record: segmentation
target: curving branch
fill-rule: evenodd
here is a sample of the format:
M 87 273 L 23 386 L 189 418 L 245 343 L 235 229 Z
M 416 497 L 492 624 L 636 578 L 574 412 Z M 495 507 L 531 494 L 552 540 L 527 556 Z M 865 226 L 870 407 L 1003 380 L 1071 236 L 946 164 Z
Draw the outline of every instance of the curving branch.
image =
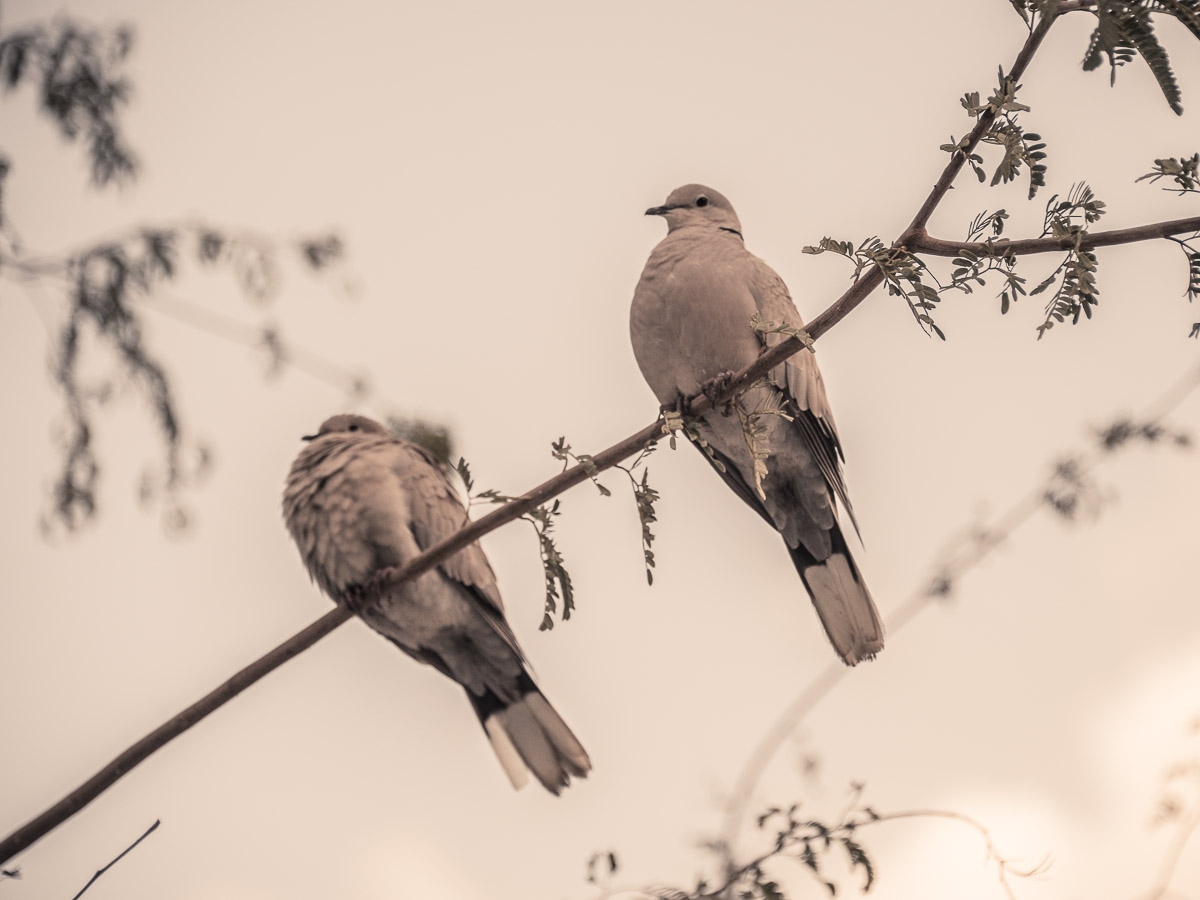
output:
M 1194 366 L 1156 399 L 1133 421 L 1119 421 L 1098 433 L 1096 442 L 1089 452 L 1057 465 L 1049 477 L 1017 500 L 983 529 L 974 528 L 953 541 L 943 552 L 931 580 L 911 594 L 886 617 L 886 631 L 892 639 L 919 614 L 949 594 L 958 580 L 1000 547 L 1006 538 L 1047 505 L 1065 518 L 1073 518 L 1079 507 L 1080 495 L 1086 493 L 1088 474 L 1136 435 L 1153 442 L 1165 433 L 1161 422 L 1175 407 L 1200 387 L 1200 366 Z M 852 671 L 836 662 L 826 665 L 794 698 L 759 739 L 741 769 L 725 807 L 721 835 L 717 843 L 731 857 L 754 792 L 770 764 L 799 725 Z
M 144 759 L 279 666 L 343 624 L 354 615 L 344 606 L 339 606 L 281 644 L 127 749 L 71 793 L 0 841 L 0 863 L 10 859 L 87 805 Z M 487 534 L 533 510 L 547 500 L 630 457 L 667 432 L 664 418 L 660 419 L 592 457 L 587 466 L 573 466 L 439 542 L 403 566 L 381 572 L 372 585 L 375 600 L 381 592 L 416 577 Z M 807 342 L 793 336 L 775 346 L 731 380 L 724 391 L 712 399 L 701 395 L 690 399 L 687 412 L 696 416 L 733 397 L 770 370 L 820 337 L 858 306 L 885 280 L 880 266 L 872 265 L 827 309 L 807 329 Z M 984 111 L 923 202 L 911 224 L 892 246 L 899 249 L 925 230 L 925 226 L 974 149 L 996 117 L 995 111 Z M 1029 34 L 1008 74 L 1014 82 L 1022 76 L 1059 13 L 1087 8 L 1085 4 L 1067 2 L 1049 8 Z
M 965 251 L 981 256 L 1016 256 L 1118 245 L 1170 237 L 1187 233 L 1200 232 L 1200 216 L 1185 218 L 1127 228 L 1085 233 L 1077 238 L 1044 237 L 1012 240 L 997 240 L 978 242 L 947 241 L 930 236 L 923 228 L 913 229 L 906 236 L 904 246 L 910 253 L 922 253 L 935 256 L 956 257 Z

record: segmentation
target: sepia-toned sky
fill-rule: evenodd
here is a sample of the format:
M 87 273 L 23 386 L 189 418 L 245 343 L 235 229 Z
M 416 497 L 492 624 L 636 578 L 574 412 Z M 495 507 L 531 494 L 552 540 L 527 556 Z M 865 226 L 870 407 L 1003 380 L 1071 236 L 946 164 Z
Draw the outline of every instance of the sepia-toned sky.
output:
M 0 29 L 66 14 L 137 27 L 126 133 L 145 165 L 135 186 L 91 192 L 81 148 L 64 144 L 24 88 L 0 98 L 0 144 L 13 162 L 4 205 L 29 251 L 64 252 L 132 225 L 194 218 L 296 238 L 335 228 L 348 244 L 347 267 L 322 282 L 291 270 L 268 307 L 241 300 L 228 275 L 189 272 L 142 309 L 147 340 L 170 374 L 187 434 L 214 447 L 212 476 L 186 496 L 194 527 L 176 539 L 136 502 L 135 481 L 159 450 L 140 395 L 128 390 L 101 413 L 95 438 L 104 467 L 98 521 L 76 537 L 45 542 L 36 527 L 58 464 L 59 399 L 46 377 L 51 335 L 65 305 L 55 291 L 0 282 L 0 406 L 5 424 L 0 482 L 0 563 L 5 583 L 0 632 L 0 833 L 24 823 L 132 742 L 330 607 L 309 581 L 279 519 L 280 488 L 301 436 L 350 404 L 343 392 L 295 367 L 266 380 L 264 356 L 180 319 L 183 305 L 278 329 L 290 346 L 371 378 L 373 400 L 355 411 L 420 416 L 449 425 L 480 486 L 517 494 L 559 471 L 548 445 L 563 434 L 578 452 L 596 452 L 650 422 L 658 411 L 628 348 L 630 293 L 664 223 L 641 213 L 687 181 L 715 186 L 737 206 L 749 247 L 782 274 L 807 319 L 819 314 L 849 283 L 846 261 L 800 253 L 821 238 L 891 240 L 907 224 L 948 158 L 937 147 L 971 126 L 958 97 L 990 90 L 1023 41 L 1025 28 L 1005 0 L 826 3 L 611 2 L 275 3 L 9 2 Z M 623 474 L 606 475 L 610 499 L 585 484 L 567 494 L 556 534 L 576 587 L 576 615 L 541 634 L 542 575 L 532 530 L 516 523 L 484 539 L 513 623 L 546 693 L 590 751 L 595 772 L 556 799 L 535 786 L 514 794 L 458 688 L 352 621 L 163 749 L 16 860 L 24 879 L 0 882 L 1 900 L 70 896 L 157 818 L 163 826 L 92 886 L 87 897 L 205 900 L 588 898 L 587 858 L 615 849 L 621 885 L 693 884 L 739 769 L 781 709 L 834 657 L 781 543 L 686 446 L 649 461 L 659 503 L 654 587 L 645 584 L 636 512 Z M 1195 451 L 1133 448 L 1096 470 L 1104 500 L 1100 517 L 1069 527 L 1043 511 L 825 698 L 768 770 L 751 808 L 802 801 L 813 817 L 836 817 L 856 781 L 875 810 L 952 809 L 985 823 L 999 852 L 1030 867 L 1050 855 L 1049 872 L 1013 886 L 1021 900 L 1133 897 L 1151 887 L 1171 834 L 1150 827 L 1165 769 L 1183 754 L 1200 706 L 1200 612 L 1194 562 L 1200 526 L 1200 460 Z M 1035 338 L 1044 297 L 1026 298 L 1003 318 L 990 289 L 946 299 L 936 317 L 948 341 L 926 338 L 901 300 L 877 293 L 818 343 L 866 546 L 857 555 L 885 615 L 925 582 L 943 544 L 1031 491 L 1056 460 L 1087 445 L 1093 428 L 1145 407 L 1198 362 L 1180 249 L 1160 241 L 1100 251 L 1101 304 L 1092 320 Z M 1026 204 L 1024 182 L 990 190 L 966 174 L 931 221 L 931 234 L 959 239 L 977 211 L 1007 207 L 1010 236 L 1040 234 L 1044 200 L 1085 179 L 1108 204 L 1107 229 L 1198 214 L 1200 201 L 1134 182 L 1156 158 L 1200 151 L 1200 52 L 1181 26 L 1163 25 L 1188 114 L 1172 115 L 1141 59 L 1109 76 L 1078 71 L 1093 19 L 1074 14 L 1056 25 L 1024 80 L 1025 124 L 1048 142 L 1048 187 Z M 915 818 L 863 830 L 881 900 L 1004 896 L 978 834 L 959 822 Z M 1188 397 L 1169 421 L 1200 433 L 1200 396 Z M 1200 882 L 1200 848 L 1192 847 L 1176 875 L 1180 891 Z M 1019 263 L 1032 286 L 1058 263 L 1050 254 Z M 825 896 L 818 883 L 787 875 L 803 896 Z M 859 878 L 830 867 L 850 895 Z

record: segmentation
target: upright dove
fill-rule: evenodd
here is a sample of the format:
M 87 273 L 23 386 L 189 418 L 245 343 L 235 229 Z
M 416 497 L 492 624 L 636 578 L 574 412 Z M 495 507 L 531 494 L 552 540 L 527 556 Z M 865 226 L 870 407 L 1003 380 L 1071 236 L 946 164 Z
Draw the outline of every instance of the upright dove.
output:
M 516 789 L 528 782 L 527 768 L 551 793 L 558 794 L 574 776 L 584 777 L 592 767 L 585 749 L 532 680 L 523 653 L 505 616 L 495 576 L 478 542 L 470 545 L 413 580 L 390 588 L 377 576 L 384 568 L 401 566 L 466 524 L 467 513 L 439 464 L 420 446 L 392 437 L 379 422 L 358 415 L 338 415 L 326 420 L 297 457 L 287 478 L 283 501 L 283 516 L 311 577 L 333 601 L 350 605 L 368 625 L 416 660 L 429 664 L 464 688 L 502 766 Z M 377 593 L 378 603 L 366 602 Z
M 841 470 L 842 451 L 820 372 L 812 354 L 804 350 L 769 372 L 769 381 L 745 392 L 734 409 L 713 410 L 702 416 L 697 430 L 709 446 L 705 456 L 732 490 L 782 536 L 829 639 L 844 662 L 851 666 L 874 656 L 883 646 L 883 624 L 840 527 L 835 498 L 855 522 Z M 642 374 L 664 408 L 677 406 L 682 398 L 719 391 L 731 375 L 753 363 L 763 350 L 785 339 L 785 333 L 757 331 L 751 323 L 755 315 L 778 326 L 801 327 L 802 321 L 783 281 L 766 263 L 745 249 L 741 224 L 728 199 L 704 185 L 688 184 L 673 191 L 664 203 L 645 212 L 666 219 L 669 234 L 652 251 L 634 293 L 630 319 L 632 347 Z

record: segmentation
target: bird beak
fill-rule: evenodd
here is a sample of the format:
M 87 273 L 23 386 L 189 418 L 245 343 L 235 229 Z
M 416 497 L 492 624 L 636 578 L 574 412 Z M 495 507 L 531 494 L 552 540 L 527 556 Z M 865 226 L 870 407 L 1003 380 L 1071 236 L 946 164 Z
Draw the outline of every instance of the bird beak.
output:
M 653 207 L 646 210 L 644 214 L 648 216 L 653 215 L 665 215 L 669 212 L 679 207 L 675 206 L 662 205 L 664 206 Z
M 313 441 L 320 436 L 316 434 L 312 434 L 314 435 L 309 435 L 301 436 L 301 440 L 308 442 Z

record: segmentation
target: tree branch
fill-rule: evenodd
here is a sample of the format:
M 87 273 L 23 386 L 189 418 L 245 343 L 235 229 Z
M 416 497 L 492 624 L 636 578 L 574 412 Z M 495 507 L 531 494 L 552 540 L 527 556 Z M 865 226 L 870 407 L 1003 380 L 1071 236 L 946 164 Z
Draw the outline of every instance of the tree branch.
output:
M 1183 233 L 1200 231 L 1200 216 L 1185 218 L 1121 229 L 1086 233 L 1076 242 L 1071 238 L 1044 237 L 1013 240 L 1000 240 L 977 242 L 948 241 L 932 237 L 922 228 L 908 235 L 905 246 L 911 253 L 948 257 L 957 256 L 966 251 L 979 256 L 1015 256 L 1117 245 L 1169 237 Z
M 88 804 L 141 761 L 286 661 L 294 657 L 352 617 L 346 606 L 339 606 L 234 675 L 229 680 L 127 749 L 62 800 L 0 841 L 0 863 L 12 858 Z M 621 462 L 664 434 L 664 420 L 660 419 L 592 457 L 588 467 L 573 466 L 426 550 L 404 566 L 382 572 L 374 582 L 375 591 L 388 590 L 423 573 L 495 529 L 517 519 L 558 494 Z M 953 182 L 970 153 L 996 116 L 991 111 L 982 113 L 963 150 L 954 154 L 910 225 L 893 246 L 899 246 L 919 234 Z M 866 271 L 806 329 L 814 341 L 851 313 L 885 278 L 877 264 Z M 714 399 L 719 403 L 730 399 L 773 368 L 806 347 L 804 342 L 789 336 L 732 379 L 724 392 Z M 1020 78 L 1059 12 L 1056 6 L 1032 29 L 1009 74 L 1015 80 Z M 689 414 L 698 415 L 712 408 L 713 400 L 701 394 L 688 403 Z M 1069 2 L 1065 8 L 1080 8 Z
M 988 108 L 979 115 L 975 126 L 967 136 L 966 143 L 951 155 L 951 159 L 909 226 L 893 246 L 908 246 L 908 240 L 924 231 L 930 218 L 982 138 L 988 131 L 999 114 L 997 109 Z M 1018 54 L 1007 76 L 1016 84 L 1020 80 L 1056 18 L 1065 6 L 1067 12 L 1079 7 L 1067 3 L 1052 7 L 1045 13 L 1031 32 Z

